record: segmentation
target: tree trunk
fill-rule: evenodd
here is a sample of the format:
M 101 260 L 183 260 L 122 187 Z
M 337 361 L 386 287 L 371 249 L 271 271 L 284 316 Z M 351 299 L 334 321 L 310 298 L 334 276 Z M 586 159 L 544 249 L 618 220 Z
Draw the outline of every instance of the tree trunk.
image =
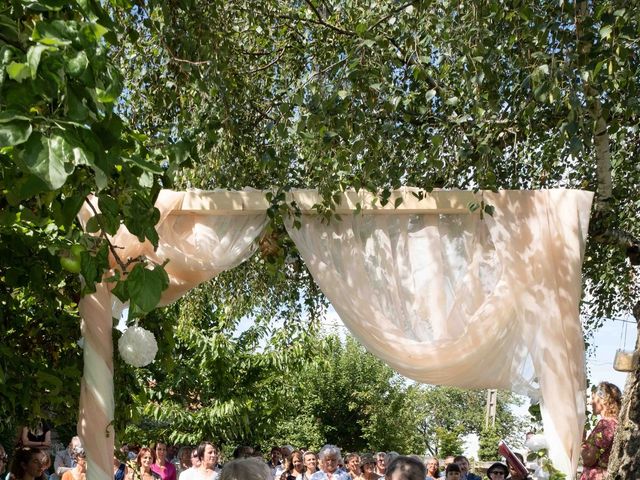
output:
M 615 436 L 609 463 L 609 480 L 635 480 L 640 479 L 640 363 L 635 366 L 634 371 L 630 372 L 627 378 L 619 420 L 619 425 Z M 636 352 L 640 352 L 640 301 L 635 307 L 633 312 L 639 328 L 638 337 L 636 343 Z

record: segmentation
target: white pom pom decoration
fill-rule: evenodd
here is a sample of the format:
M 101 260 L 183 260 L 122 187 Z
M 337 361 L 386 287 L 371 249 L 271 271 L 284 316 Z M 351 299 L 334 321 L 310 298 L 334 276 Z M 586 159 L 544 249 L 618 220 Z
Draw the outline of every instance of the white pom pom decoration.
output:
M 525 445 L 530 451 L 536 452 L 542 449 L 547 449 L 548 445 L 546 439 L 543 435 L 539 434 L 535 434 L 530 437 L 526 440 Z
M 154 361 L 158 348 L 154 335 L 150 331 L 138 326 L 128 327 L 118 341 L 118 349 L 121 356 L 125 362 L 135 367 L 142 367 L 147 365 Z

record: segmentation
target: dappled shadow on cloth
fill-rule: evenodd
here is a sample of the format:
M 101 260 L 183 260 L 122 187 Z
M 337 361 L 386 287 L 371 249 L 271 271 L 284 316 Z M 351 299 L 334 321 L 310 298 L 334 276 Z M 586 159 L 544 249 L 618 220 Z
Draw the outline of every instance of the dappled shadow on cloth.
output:
M 479 199 L 495 208 L 494 215 L 429 213 L 421 214 L 355 214 L 327 224 L 314 215 L 302 215 L 300 230 L 288 225 L 288 230 L 313 276 L 349 329 L 368 349 L 399 372 L 421 382 L 470 388 L 502 388 L 542 399 L 543 420 L 550 445 L 550 455 L 556 466 L 568 474 L 576 469 L 584 418 L 584 354 L 578 307 L 581 294 L 581 267 L 592 194 L 576 190 L 479 192 Z

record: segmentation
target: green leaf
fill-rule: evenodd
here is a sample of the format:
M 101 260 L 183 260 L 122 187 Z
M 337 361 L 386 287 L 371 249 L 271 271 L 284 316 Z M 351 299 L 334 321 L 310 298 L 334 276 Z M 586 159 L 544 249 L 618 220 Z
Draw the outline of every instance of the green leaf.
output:
M 70 76 L 76 78 L 82 75 L 88 67 L 89 63 L 88 57 L 84 51 L 78 51 L 73 57 L 66 59 L 65 70 Z
M 163 291 L 169 286 L 169 280 L 167 275 L 162 267 L 156 266 L 152 269 L 147 268 L 141 264 L 137 264 L 127 278 L 127 291 L 129 292 L 131 303 L 139 308 L 142 312 L 149 312 L 155 308 L 159 302 Z
M 109 29 L 97 23 L 90 23 L 82 26 L 81 32 L 85 38 L 94 43 L 101 39 L 103 36 L 109 32 Z
M 447 99 L 445 103 L 448 105 L 454 106 L 458 104 L 459 102 L 459 98 L 455 96 Z
M 98 205 L 102 214 L 102 218 L 105 228 L 105 232 L 111 235 L 115 235 L 120 227 L 119 208 L 118 204 L 115 199 L 105 194 L 101 194 L 98 199 Z
M 47 50 L 52 51 L 58 50 L 57 48 L 44 45 L 35 45 L 30 47 L 27 53 L 27 62 L 29 66 L 32 79 L 35 79 L 40 62 L 42 53 Z
M 25 145 L 23 150 L 19 152 L 18 159 L 24 168 L 44 181 L 47 186 L 53 190 L 60 188 L 65 182 L 71 172 L 67 168 L 65 164 L 64 155 L 59 137 L 48 138 L 37 132 L 31 135 Z
M 94 166 L 94 154 L 84 146 L 78 137 L 76 137 L 73 130 L 58 130 L 51 136 L 51 140 L 56 149 L 55 152 L 60 155 L 64 162 L 69 163 L 75 166 L 85 165 L 90 166 Z
M 437 93 L 435 89 L 431 89 L 427 91 L 425 95 L 425 99 L 428 101 L 435 97 Z
M 120 75 L 120 73 L 112 66 L 107 69 L 106 75 L 104 75 L 102 79 L 103 87 L 97 87 L 95 91 L 97 100 L 102 103 L 113 103 L 117 99 L 121 92 L 122 85 Z
M 30 77 L 30 69 L 27 63 L 23 63 L 11 62 L 6 68 L 7 73 L 11 79 L 21 83 L 25 79 Z
M 132 164 L 139 167 L 148 172 L 158 174 L 162 174 L 163 172 L 162 168 L 158 165 L 143 159 L 137 156 L 133 156 L 135 157 L 125 159 Z
M 45 45 L 56 46 L 65 46 L 71 44 L 71 39 L 76 36 L 77 28 L 76 22 L 59 20 L 53 20 L 52 22 L 44 21 L 37 23 L 32 34 L 32 39 L 37 42 Z
M 535 70 L 541 74 L 548 75 L 549 73 L 549 66 L 545 64 L 546 65 L 539 65 Z
M 119 281 L 116 285 L 112 290 L 111 293 L 117 297 L 123 303 L 129 300 L 129 294 L 127 288 L 127 281 Z
M 40 370 L 37 373 L 37 378 L 41 388 L 48 390 L 51 395 L 58 395 L 63 386 L 62 380 L 56 376 L 44 371 Z
M 594 69 L 592 77 L 594 79 L 596 78 L 598 74 L 601 70 L 605 62 L 604 59 L 596 64 L 596 66 Z
M 12 146 L 22 144 L 28 140 L 32 132 L 31 124 L 28 121 L 18 120 L 6 122 L 0 122 L 0 148 L 8 146 Z M 1 115 L 8 113 L 4 112 Z
M 606 25 L 602 27 L 601 27 L 599 31 L 600 36 L 603 40 L 609 38 L 611 35 L 613 29 L 613 25 Z
M 60 11 L 64 6 L 68 4 L 67 0 L 28 0 L 23 0 L 22 4 L 24 8 L 37 11 Z
M 77 91 L 69 84 L 65 97 L 67 113 L 70 119 L 74 121 L 83 122 L 91 116 L 91 111 L 87 106 L 83 98 L 79 96 Z

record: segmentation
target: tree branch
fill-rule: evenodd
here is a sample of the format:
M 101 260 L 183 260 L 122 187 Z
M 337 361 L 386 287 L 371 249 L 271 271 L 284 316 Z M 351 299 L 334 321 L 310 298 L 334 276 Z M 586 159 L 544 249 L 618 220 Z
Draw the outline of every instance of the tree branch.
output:
M 341 34 L 351 36 L 356 36 L 356 33 L 351 31 L 346 30 L 329 23 L 324 19 L 319 11 L 313 4 L 311 0 L 305 0 L 305 3 L 311 8 L 318 20 L 318 23 L 335 31 Z
M 391 12 L 380 19 L 374 24 L 367 29 L 367 31 L 371 31 L 384 22 L 396 14 L 400 12 L 408 7 L 413 5 L 413 4 L 417 3 L 418 0 L 412 0 L 391 11 Z
M 239 73 L 244 74 L 253 74 L 263 70 L 265 70 L 276 64 L 282 57 L 285 52 L 287 47 L 285 45 L 280 51 L 274 60 L 265 65 L 258 67 L 254 69 L 241 72 Z
M 116 262 L 119 266 L 124 274 L 126 274 L 128 264 L 125 264 L 119 256 L 116 251 L 117 247 L 112 244 L 105 231 L 104 225 L 99 216 L 99 213 L 93 204 L 88 197 L 85 197 L 85 201 L 93 212 L 97 222 L 100 227 L 100 237 L 104 239 L 107 243 L 110 251 L 114 258 Z

